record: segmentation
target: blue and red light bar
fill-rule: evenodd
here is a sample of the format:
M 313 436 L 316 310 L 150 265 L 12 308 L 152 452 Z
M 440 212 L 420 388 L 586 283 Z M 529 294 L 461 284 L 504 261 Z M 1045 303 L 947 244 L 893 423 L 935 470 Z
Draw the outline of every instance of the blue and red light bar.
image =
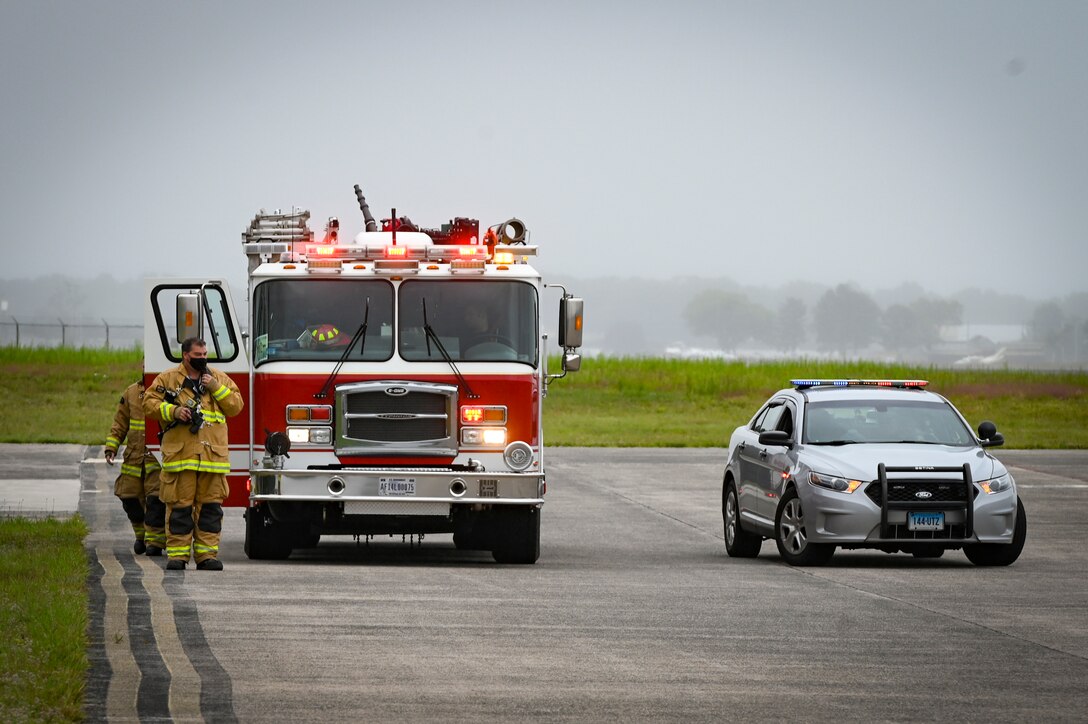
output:
M 922 388 L 928 386 L 928 381 L 924 380 L 861 379 L 794 379 L 789 382 L 797 389 L 805 389 L 820 386 L 847 387 L 885 387 L 901 389 Z

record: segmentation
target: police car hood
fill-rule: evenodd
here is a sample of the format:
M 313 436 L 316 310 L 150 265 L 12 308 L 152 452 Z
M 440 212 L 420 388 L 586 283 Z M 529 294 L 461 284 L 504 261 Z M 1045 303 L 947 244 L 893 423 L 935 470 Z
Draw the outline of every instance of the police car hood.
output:
M 804 445 L 801 462 L 815 472 L 842 476 L 846 478 L 867 481 L 878 479 L 878 465 L 882 463 L 887 467 L 898 467 L 921 468 L 918 472 L 924 475 L 927 467 L 950 468 L 961 468 L 966 462 L 970 467 L 973 481 L 989 480 L 1006 472 L 1004 466 L 978 446 L 960 447 L 925 444 L 905 444 L 856 443 L 843 445 Z

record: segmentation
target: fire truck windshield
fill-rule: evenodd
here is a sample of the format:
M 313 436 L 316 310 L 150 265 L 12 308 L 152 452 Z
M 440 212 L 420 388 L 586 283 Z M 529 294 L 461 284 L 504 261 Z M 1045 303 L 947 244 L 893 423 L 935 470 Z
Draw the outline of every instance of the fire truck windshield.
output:
M 526 282 L 467 279 L 402 281 L 398 292 L 391 281 L 380 279 L 322 279 L 318 282 L 311 279 L 272 279 L 258 284 L 253 291 L 253 357 L 255 366 L 278 361 L 338 361 L 363 321 L 369 300 L 369 315 L 365 339 L 355 343 L 345 361 L 386 361 L 393 357 L 395 339 L 400 357 L 409 362 L 443 362 L 445 357 L 423 329 L 426 322 L 453 362 L 490 362 L 513 361 L 536 366 L 538 361 L 538 327 L 537 290 Z M 394 320 L 394 297 L 395 293 L 399 327 Z
M 406 280 L 399 288 L 399 323 L 398 350 L 401 357 L 409 361 L 443 361 L 444 355 L 427 338 L 423 325 L 429 324 L 453 362 L 498 361 L 517 361 L 535 366 L 537 362 L 537 293 L 533 286 L 524 282 L 457 279 L 453 280 Z
M 326 280 L 316 283 L 309 280 L 269 280 L 257 286 L 254 293 L 254 364 L 259 365 L 265 362 L 285 360 L 337 362 L 363 321 L 369 300 L 369 315 L 366 338 L 356 343 L 346 360 L 384 361 L 392 357 L 393 339 L 393 285 L 385 280 Z

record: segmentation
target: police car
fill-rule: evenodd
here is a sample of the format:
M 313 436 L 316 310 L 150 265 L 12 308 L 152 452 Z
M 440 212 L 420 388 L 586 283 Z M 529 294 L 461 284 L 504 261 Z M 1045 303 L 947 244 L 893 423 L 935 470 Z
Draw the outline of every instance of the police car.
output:
M 1019 556 L 1025 543 L 1027 519 L 1011 473 L 987 449 L 1005 442 L 992 422 L 981 422 L 976 435 L 956 408 L 942 396 L 926 390 L 926 380 L 800 379 L 773 395 L 746 425 L 732 432 L 722 490 L 722 507 L 727 554 L 733 557 L 756 557 L 765 538 L 773 538 L 784 561 L 797 566 L 826 564 L 837 548 L 866 548 L 909 553 L 920 558 L 936 558 L 951 549 L 961 549 L 976 566 L 1011 565 Z

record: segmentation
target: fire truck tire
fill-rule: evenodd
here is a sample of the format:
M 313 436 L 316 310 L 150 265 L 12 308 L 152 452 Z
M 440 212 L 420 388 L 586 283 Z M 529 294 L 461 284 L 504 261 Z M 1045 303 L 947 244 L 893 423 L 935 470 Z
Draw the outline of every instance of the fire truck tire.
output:
M 293 531 L 273 519 L 262 506 L 247 508 L 245 515 L 246 527 L 244 550 L 248 557 L 255 560 L 283 560 L 290 556 L 294 540 Z
M 502 510 L 498 519 L 496 528 L 497 536 L 492 554 L 497 563 L 518 564 L 533 564 L 538 560 L 540 552 L 540 512 L 538 508 Z

